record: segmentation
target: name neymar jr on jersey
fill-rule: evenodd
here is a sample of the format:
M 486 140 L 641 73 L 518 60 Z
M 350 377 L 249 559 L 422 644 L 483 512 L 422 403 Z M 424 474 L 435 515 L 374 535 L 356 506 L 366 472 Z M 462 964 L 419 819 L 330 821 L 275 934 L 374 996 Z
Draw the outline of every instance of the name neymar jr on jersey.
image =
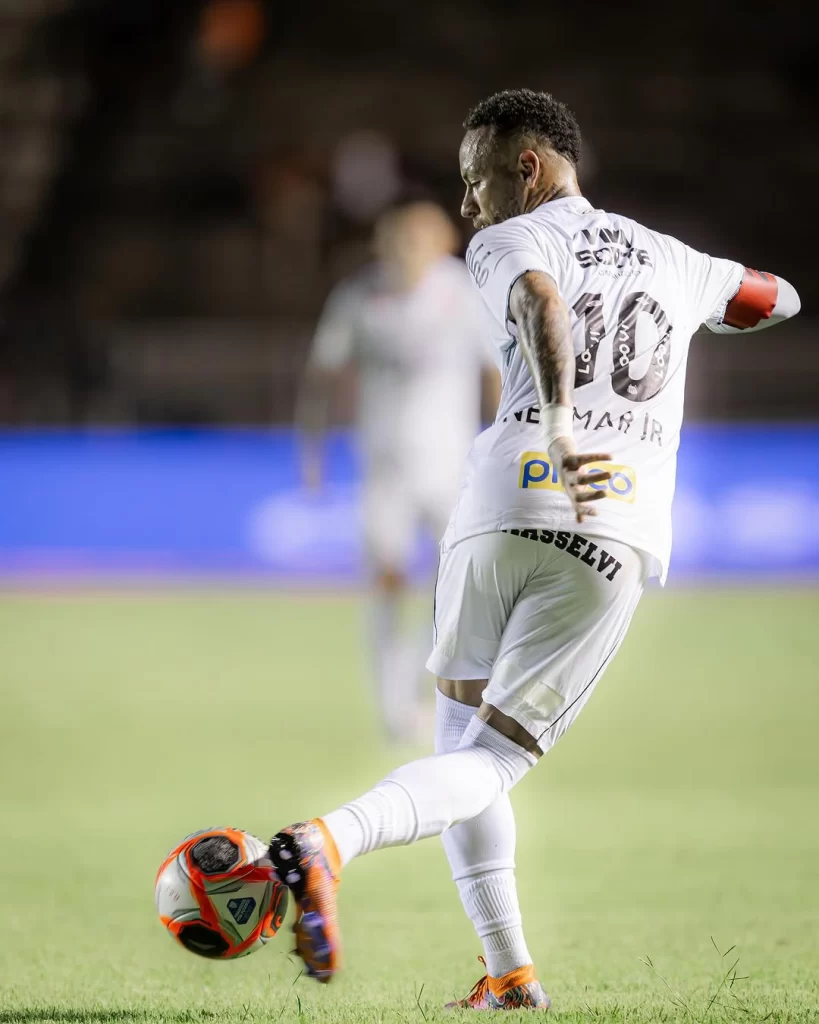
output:
M 647 413 L 637 417 L 632 410 L 628 409 L 618 415 L 605 410 L 598 415 L 599 411 L 589 410 L 581 413 L 574 405 L 573 416 L 575 423 L 581 423 L 584 431 L 594 431 L 605 428 L 615 429 L 624 434 L 628 434 L 632 427 L 636 425 L 633 438 L 662 447 L 662 423 Z M 540 409 L 535 405 L 518 411 L 504 417 L 501 422 L 505 423 L 512 419 L 528 425 L 538 425 L 540 421 Z

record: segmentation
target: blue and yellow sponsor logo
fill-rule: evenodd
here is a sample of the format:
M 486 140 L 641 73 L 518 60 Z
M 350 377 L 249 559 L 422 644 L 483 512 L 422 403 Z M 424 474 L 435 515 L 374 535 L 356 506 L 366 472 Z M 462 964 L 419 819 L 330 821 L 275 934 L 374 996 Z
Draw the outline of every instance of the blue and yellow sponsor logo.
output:
M 563 491 L 557 470 L 551 463 L 546 452 L 528 451 L 522 454 L 519 477 L 519 488 L 524 489 L 542 489 L 556 491 Z M 633 504 L 636 494 L 636 474 L 633 468 L 623 465 L 602 462 L 590 463 L 584 467 L 584 471 L 590 473 L 607 471 L 612 474 L 610 480 L 589 484 L 592 489 L 605 491 L 606 497 Z

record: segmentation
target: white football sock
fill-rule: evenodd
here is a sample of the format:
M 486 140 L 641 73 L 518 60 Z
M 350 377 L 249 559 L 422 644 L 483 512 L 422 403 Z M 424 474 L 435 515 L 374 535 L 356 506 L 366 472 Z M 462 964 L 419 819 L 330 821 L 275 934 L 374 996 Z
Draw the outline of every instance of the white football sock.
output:
M 513 867 L 495 872 L 485 872 L 475 876 L 456 880 L 463 906 L 483 944 L 487 973 L 494 978 L 500 978 L 517 969 L 533 962 L 525 941 Z M 501 817 L 505 815 L 496 815 L 496 825 Z
M 482 942 L 488 974 L 497 979 L 533 961 L 525 942 L 514 874 L 514 858 L 516 842 L 516 822 L 508 793 L 503 793 L 479 815 L 445 830 L 441 837 L 464 908 Z M 451 699 L 436 689 L 435 753 L 447 753 L 457 748 L 462 735 L 474 714 L 474 708 Z
M 460 702 L 446 696 L 436 686 L 435 695 L 435 711 L 434 750 L 436 754 L 442 754 L 451 753 L 459 747 L 464 733 L 477 709 L 472 706 Z
M 431 756 L 400 767 L 368 793 L 322 819 L 336 842 L 343 865 L 356 856 L 389 846 L 404 845 L 441 833 L 453 824 L 475 817 L 501 794 L 512 788 L 536 762 L 537 758 L 474 715 L 465 731 L 458 749 L 450 753 Z

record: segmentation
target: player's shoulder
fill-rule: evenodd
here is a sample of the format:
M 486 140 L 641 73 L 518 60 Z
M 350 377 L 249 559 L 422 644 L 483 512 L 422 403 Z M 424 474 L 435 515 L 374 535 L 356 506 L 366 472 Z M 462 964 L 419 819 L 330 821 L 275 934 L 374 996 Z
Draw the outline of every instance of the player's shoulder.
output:
M 581 230 L 577 238 L 581 248 L 575 247 L 575 256 L 584 268 L 591 269 L 629 262 L 633 267 L 637 264 L 643 269 L 658 269 L 687 288 L 696 292 L 708 287 L 707 281 L 735 280 L 740 265 L 730 260 L 714 257 L 682 240 L 675 235 L 646 225 L 625 215 L 596 211 L 601 215 L 599 220 L 592 219 Z
M 632 239 L 640 235 L 644 242 L 648 242 L 657 250 L 661 250 L 669 257 L 683 258 L 690 255 L 697 256 L 704 255 L 677 236 L 666 231 L 652 227 L 623 214 L 606 213 L 607 217 L 616 222 L 625 229 Z
M 444 281 L 458 283 L 465 282 L 469 283 L 469 274 L 464 260 L 454 255 L 446 255 L 437 260 L 432 269 L 433 276 Z
M 489 249 L 531 245 L 542 245 L 559 236 L 572 235 L 587 216 L 603 213 L 597 210 L 582 196 L 573 196 L 544 203 L 533 210 L 513 217 L 480 230 L 473 238 L 468 251 L 472 253 Z
M 469 265 L 469 254 L 493 248 L 497 248 L 533 240 L 537 237 L 539 225 L 533 220 L 533 214 L 528 213 L 509 218 L 499 223 L 482 228 L 473 236 L 467 251 L 467 265 Z
M 543 244 L 543 239 L 528 219 L 529 215 L 520 215 L 481 229 L 471 239 L 465 255 L 465 265 L 478 287 L 482 288 L 489 277 L 510 252 L 540 250 Z
M 581 252 L 575 254 L 583 262 L 582 256 L 587 259 L 589 253 L 595 256 L 612 252 L 619 247 L 638 257 L 641 265 L 651 267 L 662 266 L 673 269 L 678 273 L 687 273 L 700 258 L 708 258 L 674 235 L 643 223 L 627 215 L 611 211 L 595 210 L 575 237 Z
M 360 267 L 347 278 L 351 287 L 362 292 L 376 292 L 381 290 L 385 287 L 387 275 L 384 265 L 380 261 L 371 260 Z

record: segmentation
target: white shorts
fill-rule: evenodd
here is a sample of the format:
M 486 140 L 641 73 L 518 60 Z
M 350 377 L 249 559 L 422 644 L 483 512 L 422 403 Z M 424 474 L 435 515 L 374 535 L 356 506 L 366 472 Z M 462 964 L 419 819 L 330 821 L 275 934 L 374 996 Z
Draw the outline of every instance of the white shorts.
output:
M 364 495 L 364 524 L 366 553 L 371 566 L 380 569 L 387 568 L 400 572 L 406 571 L 414 553 L 419 526 L 425 526 L 437 543 L 442 537 L 458 495 L 459 475 L 453 474 L 454 485 L 442 486 L 403 474 L 380 472 L 371 475 L 365 480 Z
M 615 540 L 584 538 L 581 533 L 538 530 L 488 533 L 465 539 L 441 551 L 434 610 L 434 646 L 426 668 L 439 677 L 453 680 L 488 679 L 482 699 L 514 719 L 534 737 L 543 751 L 552 746 L 576 717 L 622 641 L 643 590 L 648 571 L 639 552 Z

